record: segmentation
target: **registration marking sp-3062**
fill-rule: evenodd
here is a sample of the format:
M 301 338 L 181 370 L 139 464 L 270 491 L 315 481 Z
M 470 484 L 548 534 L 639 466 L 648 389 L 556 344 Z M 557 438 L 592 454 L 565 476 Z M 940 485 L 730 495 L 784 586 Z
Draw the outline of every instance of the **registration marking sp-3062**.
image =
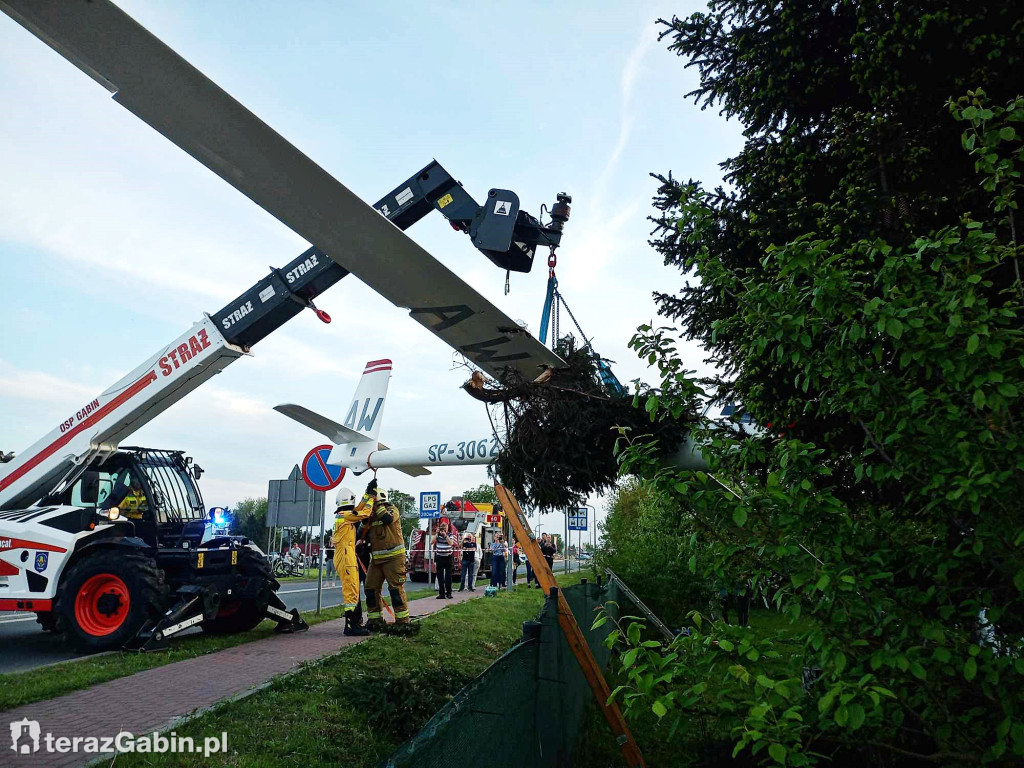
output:
M 500 449 L 500 442 L 494 438 L 483 438 L 475 440 L 461 441 L 455 443 L 439 443 L 429 446 L 427 458 L 430 463 L 442 463 L 446 455 L 454 455 L 457 460 L 483 458 L 496 458 Z

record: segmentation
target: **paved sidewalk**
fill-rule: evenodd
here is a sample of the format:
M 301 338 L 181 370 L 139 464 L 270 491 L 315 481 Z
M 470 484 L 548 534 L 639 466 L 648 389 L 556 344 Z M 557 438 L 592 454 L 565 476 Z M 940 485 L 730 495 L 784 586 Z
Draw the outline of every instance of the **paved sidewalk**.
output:
M 2 764 L 19 767 L 62 768 L 91 763 L 98 755 L 47 753 L 44 741 L 40 738 L 40 751 L 27 755 L 15 754 L 10 751 L 6 724 L 26 719 L 38 722 L 41 734 L 53 733 L 53 738 L 82 736 L 113 737 L 123 730 L 138 736 L 165 728 L 179 719 L 229 698 L 241 696 L 308 661 L 330 654 L 367 638 L 344 636 L 344 619 L 317 624 L 307 632 L 289 635 L 277 635 L 213 653 L 147 670 L 60 697 L 23 706 L 0 715 L 0 754 L 6 755 Z M 413 617 L 423 616 L 482 595 L 482 587 L 474 593 L 456 593 L 454 599 L 442 601 L 432 597 L 409 601 L 410 613 Z

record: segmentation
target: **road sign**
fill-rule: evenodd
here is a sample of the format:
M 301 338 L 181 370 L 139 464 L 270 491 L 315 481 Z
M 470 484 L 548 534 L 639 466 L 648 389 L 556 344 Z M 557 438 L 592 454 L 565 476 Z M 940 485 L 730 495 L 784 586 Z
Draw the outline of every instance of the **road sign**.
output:
M 302 462 L 301 467 L 302 478 L 309 487 L 317 491 L 328 491 L 338 486 L 344 477 L 346 471 L 343 467 L 327 464 L 327 460 L 333 447 L 332 445 L 320 445 L 309 451 Z
M 488 514 L 486 517 L 487 523 L 492 524 L 501 524 L 501 514 Z
M 420 492 L 420 510 L 419 517 L 422 519 L 432 519 L 440 517 L 441 502 L 440 504 L 441 492 Z
M 568 511 L 568 530 L 573 531 L 583 531 L 587 530 L 588 509 L 586 507 Z

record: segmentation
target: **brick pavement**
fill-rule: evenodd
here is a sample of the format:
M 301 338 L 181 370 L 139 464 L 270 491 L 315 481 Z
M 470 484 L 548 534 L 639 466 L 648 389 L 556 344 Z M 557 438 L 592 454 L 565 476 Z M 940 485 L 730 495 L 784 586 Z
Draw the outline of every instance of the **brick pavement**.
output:
M 242 696 L 252 692 L 278 676 L 295 670 L 301 663 L 331 654 L 365 639 L 343 635 L 344 621 L 340 619 L 316 625 L 307 632 L 290 635 L 277 635 L 195 658 L 173 663 L 100 684 L 53 699 L 34 703 L 0 714 L 0 763 L 19 768 L 63 768 L 87 764 L 96 759 L 97 755 L 48 753 L 42 739 L 39 752 L 23 755 L 10 752 L 6 724 L 26 719 L 38 722 L 42 734 L 51 733 L 55 737 L 115 736 L 123 730 L 138 736 L 158 730 L 167 731 L 166 726 L 224 700 Z M 448 606 L 482 595 L 482 587 L 474 593 L 456 593 L 452 600 L 440 601 L 432 597 L 410 601 L 410 615 L 416 617 L 431 614 Z

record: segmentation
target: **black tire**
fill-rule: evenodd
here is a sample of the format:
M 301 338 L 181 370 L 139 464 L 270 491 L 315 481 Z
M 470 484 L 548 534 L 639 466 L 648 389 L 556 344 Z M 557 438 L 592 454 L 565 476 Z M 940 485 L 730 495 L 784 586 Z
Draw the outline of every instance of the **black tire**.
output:
M 423 572 L 410 572 L 409 577 L 411 581 L 416 582 L 423 583 L 428 581 L 428 575 Z
M 52 611 L 48 611 L 46 612 L 36 612 L 36 620 L 39 624 L 43 632 L 57 632 L 57 619 L 56 614 Z
M 249 631 L 261 623 L 265 617 L 271 594 L 279 588 L 279 584 L 274 577 L 270 565 L 266 559 L 254 550 L 247 548 L 239 549 L 238 568 L 248 587 L 247 582 L 254 579 L 261 582 L 255 597 L 229 597 L 221 603 L 220 611 L 216 617 L 203 621 L 200 625 L 205 633 L 216 635 L 226 635 Z
M 72 566 L 62 579 L 57 591 L 55 604 L 56 628 L 75 649 L 88 654 L 121 648 L 134 638 L 147 621 L 158 616 L 162 610 L 163 574 L 152 558 L 142 552 L 103 548 L 87 553 Z

